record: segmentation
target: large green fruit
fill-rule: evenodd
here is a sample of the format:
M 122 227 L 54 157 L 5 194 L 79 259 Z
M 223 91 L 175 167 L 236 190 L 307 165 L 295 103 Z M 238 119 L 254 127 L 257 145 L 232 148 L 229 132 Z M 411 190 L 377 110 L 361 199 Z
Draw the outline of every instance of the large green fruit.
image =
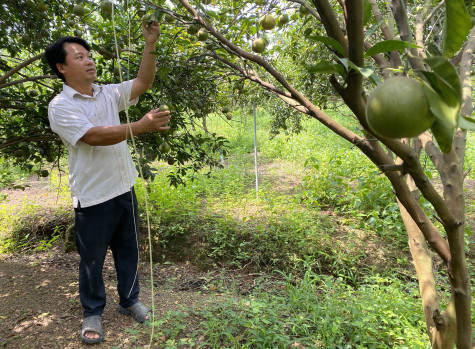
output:
M 112 8 L 113 4 L 109 1 L 101 1 L 100 3 L 100 7 L 102 12 L 107 15 L 111 15 L 113 10 Z
M 84 16 L 85 12 L 85 10 L 83 6 L 79 5 L 75 5 L 73 8 L 73 14 L 80 17 Z
M 377 135 L 390 138 L 411 138 L 417 136 L 432 126 L 435 116 L 431 113 L 422 83 L 414 79 L 406 77 L 394 77 L 386 80 L 374 90 L 369 99 L 366 110 L 366 115 L 367 121 L 372 131 Z
M 269 30 L 273 29 L 276 25 L 276 20 L 274 16 L 270 14 L 266 14 L 261 18 L 260 23 L 263 29 L 265 30 Z
M 264 52 L 266 45 L 263 39 L 261 38 L 256 38 L 252 43 L 252 50 L 257 53 L 261 53 Z

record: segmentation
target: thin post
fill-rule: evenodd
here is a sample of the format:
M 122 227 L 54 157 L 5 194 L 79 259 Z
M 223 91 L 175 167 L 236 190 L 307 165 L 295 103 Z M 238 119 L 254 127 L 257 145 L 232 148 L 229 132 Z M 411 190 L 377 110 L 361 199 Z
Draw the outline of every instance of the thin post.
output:
M 256 110 L 255 103 L 253 103 L 253 111 L 254 131 L 254 143 L 255 171 L 256 191 L 256 198 L 258 198 L 259 183 L 258 178 L 258 170 L 257 151 L 257 135 L 256 116 Z

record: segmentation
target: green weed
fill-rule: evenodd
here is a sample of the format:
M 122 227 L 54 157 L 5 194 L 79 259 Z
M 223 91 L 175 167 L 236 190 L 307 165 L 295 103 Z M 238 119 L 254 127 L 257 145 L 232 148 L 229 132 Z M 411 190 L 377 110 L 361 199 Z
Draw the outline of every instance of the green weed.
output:
M 296 279 L 290 275 L 283 274 L 285 280 L 280 283 L 266 284 L 260 290 L 246 297 L 222 297 L 223 301 L 203 304 L 196 307 L 178 312 L 170 312 L 156 323 L 160 332 L 157 336 L 163 335 L 169 340 L 173 340 L 179 345 L 177 339 L 186 334 L 187 340 L 196 343 L 197 347 L 216 348 L 355 348 L 428 348 L 429 344 L 420 307 L 416 285 L 403 283 L 396 280 L 375 276 L 367 278 L 358 288 L 351 287 L 342 281 L 328 276 L 316 274 L 309 268 L 301 279 Z

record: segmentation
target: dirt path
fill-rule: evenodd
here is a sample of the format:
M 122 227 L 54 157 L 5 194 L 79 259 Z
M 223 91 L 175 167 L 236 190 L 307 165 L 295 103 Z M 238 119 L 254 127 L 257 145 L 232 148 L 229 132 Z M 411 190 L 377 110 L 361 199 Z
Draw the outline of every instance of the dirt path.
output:
M 31 348 L 81 348 L 92 347 L 81 343 L 79 335 L 82 318 L 82 309 L 79 301 L 77 275 L 78 258 L 76 253 L 64 254 L 58 247 L 50 251 L 32 254 L 25 256 L 8 256 L 0 261 L 0 348 L 24 349 Z M 117 312 L 117 293 L 115 289 L 115 272 L 111 257 L 109 253 L 104 270 L 104 277 L 108 302 L 103 315 L 103 322 L 105 341 L 94 348 L 135 348 L 148 344 L 150 337 L 150 326 L 136 324 L 134 320 Z M 186 264 L 161 266 L 154 270 L 155 298 L 156 316 L 163 316 L 167 311 L 176 309 L 181 305 L 190 306 L 213 297 L 212 293 L 192 291 L 182 286 L 185 280 L 200 280 L 202 274 Z M 146 263 L 141 263 L 141 300 L 150 305 L 151 301 L 150 283 L 146 280 L 149 268 Z M 162 347 L 159 338 L 153 347 L 158 348 Z M 162 338 L 162 342 L 167 338 Z

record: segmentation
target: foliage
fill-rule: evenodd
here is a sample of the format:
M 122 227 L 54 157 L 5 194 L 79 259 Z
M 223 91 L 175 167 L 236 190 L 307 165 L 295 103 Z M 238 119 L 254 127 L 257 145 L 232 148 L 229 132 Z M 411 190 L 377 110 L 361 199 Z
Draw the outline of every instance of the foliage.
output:
M 413 284 L 404 284 L 400 281 L 374 276 L 366 279 L 359 288 L 355 289 L 338 280 L 308 270 L 301 279 L 296 280 L 290 275 L 284 275 L 285 281 L 271 284 L 261 281 L 256 290 L 247 296 L 226 297 L 224 301 L 216 301 L 191 308 L 182 307 L 180 311 L 171 311 L 151 325 L 157 327 L 156 340 L 165 340 L 165 348 L 185 346 L 190 343 L 198 347 L 221 348 L 340 348 L 344 347 L 365 348 L 427 348 L 428 342 L 423 326 L 424 320 L 418 311 L 419 305 L 417 286 Z

